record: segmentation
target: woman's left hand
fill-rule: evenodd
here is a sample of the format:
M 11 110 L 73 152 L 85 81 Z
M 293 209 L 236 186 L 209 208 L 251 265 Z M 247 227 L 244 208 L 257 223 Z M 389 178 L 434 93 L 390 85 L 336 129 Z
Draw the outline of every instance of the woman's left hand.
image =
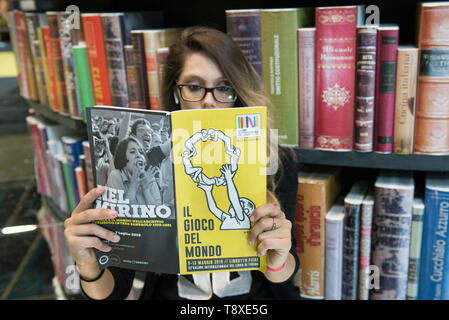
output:
M 267 255 L 267 266 L 273 269 L 276 269 L 282 266 L 287 260 L 291 246 L 291 234 L 292 224 L 286 217 L 280 208 L 272 204 L 265 204 L 256 208 L 250 217 L 250 221 L 255 223 L 248 238 L 248 244 L 253 245 L 257 239 L 259 243 L 257 250 L 259 256 Z

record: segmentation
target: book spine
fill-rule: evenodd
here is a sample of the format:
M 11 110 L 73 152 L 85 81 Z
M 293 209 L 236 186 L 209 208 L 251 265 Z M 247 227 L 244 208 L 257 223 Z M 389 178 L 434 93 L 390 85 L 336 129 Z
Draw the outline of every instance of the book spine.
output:
M 75 170 L 76 178 L 78 189 L 78 196 L 79 198 L 83 197 L 86 193 L 86 192 L 85 171 L 81 168 L 83 167 L 76 167 Z
M 83 153 L 85 157 L 85 174 L 86 178 L 87 192 L 95 187 L 93 173 L 91 155 L 90 151 L 90 147 L 88 141 L 83 141 L 82 144 L 83 149 Z
M 326 218 L 326 225 L 325 229 L 326 234 L 325 247 L 326 245 L 325 262 L 326 273 L 325 276 L 325 300 L 341 300 L 342 296 L 342 271 L 343 243 L 344 225 L 343 220 L 331 220 Z
M 413 154 L 413 144 L 415 113 L 416 91 L 418 56 L 418 48 L 408 49 L 403 49 L 399 47 L 397 55 L 396 85 L 395 102 L 394 126 L 393 147 L 393 152 L 399 154 Z
M 143 33 L 145 53 L 145 59 L 147 75 L 148 91 L 149 92 L 150 106 L 152 110 L 160 110 L 160 96 L 157 70 L 156 49 L 164 46 L 165 40 L 165 31 L 161 30 L 156 31 L 149 31 Z
M 55 84 L 59 110 L 60 114 L 69 115 L 68 101 L 67 96 L 67 91 L 64 76 L 64 71 L 62 59 L 62 53 L 61 49 L 59 28 L 58 21 L 58 13 L 53 13 L 47 12 L 48 23 L 49 27 L 50 37 L 50 47 L 52 54 L 51 54 L 54 73 Z
M 314 128 L 315 98 L 314 94 L 315 92 L 315 28 L 298 28 L 298 52 L 299 98 L 299 147 L 306 149 L 314 149 Z
M 226 27 L 227 33 L 238 45 L 247 59 L 258 73 L 262 77 L 262 64 L 260 18 L 260 10 L 228 10 L 225 12 L 226 16 Z
M 93 106 L 95 102 L 94 99 L 90 74 L 89 63 L 87 53 L 87 49 L 85 44 L 80 42 L 80 44 L 76 46 L 73 46 L 72 50 L 73 56 L 75 73 L 78 87 L 80 94 L 80 99 L 82 111 L 82 117 L 84 122 L 86 122 L 86 108 Z
M 35 80 L 36 100 L 43 104 L 44 104 L 45 100 L 45 96 L 43 83 L 41 75 L 41 71 L 39 67 L 39 63 L 36 50 L 37 35 L 36 33 L 37 23 L 38 25 L 37 15 L 33 13 L 25 13 L 25 19 L 27 27 L 28 39 L 29 44 L 30 48 L 31 57 L 30 61 L 33 69 L 34 79 Z
M 316 53 L 315 120 L 315 148 L 332 150 L 349 151 L 353 149 L 355 78 L 356 46 L 357 6 L 350 7 L 316 8 Z
M 70 180 L 72 187 L 73 197 L 75 206 L 79 204 L 80 199 L 79 194 L 79 190 L 77 182 L 75 169 L 79 166 L 79 156 L 82 152 L 81 142 L 72 142 L 68 143 L 63 141 L 64 152 L 67 159 L 67 163 L 70 175 Z
M 393 150 L 393 136 L 395 96 L 395 82 L 396 72 L 397 52 L 399 37 L 399 28 L 393 28 L 391 29 L 379 29 L 377 49 L 376 94 L 375 122 L 374 139 L 374 151 L 384 153 L 391 153 Z
M 428 154 L 449 154 L 449 69 L 448 65 L 449 57 L 449 34 L 446 29 L 444 23 L 449 17 L 449 5 L 439 5 L 422 7 L 419 22 L 419 54 L 420 58 L 417 91 L 416 116 L 414 142 L 414 152 Z
M 377 28 L 373 27 L 357 27 L 357 47 L 356 78 L 355 117 L 354 150 L 361 152 L 373 152 L 373 147 L 374 116 L 376 88 L 376 59 L 377 37 Z
M 344 237 L 343 260 L 342 298 L 344 300 L 357 300 L 358 269 L 360 228 L 360 205 L 349 203 L 345 201 L 344 209 L 345 213 L 344 226 Z
M 26 62 L 25 43 L 23 28 L 24 23 L 22 19 L 22 15 L 20 11 L 15 10 L 14 13 L 15 31 L 17 42 L 18 60 L 18 64 L 20 68 L 19 71 L 19 78 L 18 76 L 20 92 L 22 96 L 26 98 L 30 98 L 30 89 L 28 83 L 28 78 Z
M 24 44 L 25 57 L 26 59 L 27 76 L 30 98 L 35 101 L 39 101 L 38 91 L 37 87 L 33 53 L 32 51 L 33 49 L 32 43 L 30 43 L 30 39 L 27 20 L 25 12 L 21 12 L 22 20 L 22 28 Z
M 45 46 L 41 46 L 41 41 L 39 38 L 39 32 L 42 37 L 42 31 L 39 27 L 36 31 L 36 36 L 37 40 L 34 41 L 35 52 L 36 56 L 36 61 L 38 65 L 38 70 L 40 74 L 40 91 L 40 95 L 39 99 L 41 104 L 45 106 L 49 106 L 49 102 L 47 92 L 46 64 L 44 59 L 46 58 L 45 53 L 41 50 L 46 48 L 43 47 Z
M 60 163 L 64 178 L 64 182 L 66 190 L 68 205 L 70 212 L 72 212 L 75 208 L 76 207 L 73 187 L 71 175 L 67 157 L 64 156 L 64 157 Z
M 125 45 L 124 48 L 126 65 L 127 81 L 127 85 L 129 100 L 129 108 L 140 108 L 139 100 L 138 98 L 140 95 L 140 88 L 137 83 L 137 73 L 135 64 L 134 59 L 134 50 L 132 45 Z
M 370 300 L 404 300 L 406 296 L 410 236 L 412 212 L 413 194 L 413 188 L 389 188 L 381 186 L 375 186 L 375 203 L 373 225 L 372 264 L 379 268 L 379 288 L 371 290 Z
M 138 88 L 137 93 L 139 93 L 138 100 L 138 108 L 143 109 L 150 109 L 150 105 L 148 87 L 148 82 L 146 66 L 143 33 L 135 31 L 136 32 L 131 32 L 131 43 L 133 47 L 134 51 L 134 62 L 136 73 L 136 81 Z
M 21 94 L 21 87 L 20 89 L 21 81 L 20 62 L 18 49 L 17 40 L 16 27 L 14 15 L 14 11 L 9 11 L 8 13 L 8 17 L 7 22 L 10 36 L 11 44 L 15 57 L 16 68 L 19 87 L 19 91 Z
M 412 218 L 411 237 L 410 242 L 409 265 L 408 272 L 407 295 L 407 300 L 417 300 L 418 296 L 420 263 L 421 256 L 422 234 L 423 230 L 424 212 L 424 203 L 423 199 L 419 198 L 415 198 L 414 201 L 412 214 Z
M 112 104 L 111 97 L 111 93 L 109 83 L 108 71 L 105 53 L 104 40 L 101 19 L 100 15 L 86 15 L 82 14 L 82 20 L 84 31 L 84 35 L 87 48 L 92 84 L 95 105 L 106 105 L 108 106 Z
M 70 22 L 69 20 L 70 14 L 63 12 L 58 13 L 58 18 L 60 39 L 62 62 L 64 72 L 67 95 L 68 108 L 70 116 L 79 120 L 82 116 L 78 113 L 78 105 L 76 87 L 76 82 L 73 62 L 72 51 L 72 42 L 71 35 L 72 37 Z
M 449 300 L 449 287 L 448 283 L 449 277 L 449 265 L 447 228 L 449 208 L 449 192 L 440 190 L 425 189 L 425 206 L 424 221 L 422 237 L 422 250 L 421 254 L 418 296 L 418 300 Z
M 312 18 L 310 12 L 305 8 L 300 9 L 282 10 L 262 10 L 260 16 L 261 28 L 262 68 L 263 84 L 265 93 L 273 104 L 274 110 L 274 127 L 278 129 L 279 140 L 280 144 L 297 146 L 299 144 L 298 111 L 298 62 L 297 29 L 309 25 Z
M 48 83 L 50 95 L 49 96 L 50 105 L 53 111 L 59 112 L 59 103 L 57 93 L 55 75 L 55 71 L 54 67 L 53 62 L 52 50 L 50 42 L 50 32 L 49 27 L 43 27 L 44 39 L 46 46 L 47 60 L 47 64 L 49 76 L 49 81 Z
M 373 200 L 369 201 L 362 201 L 360 224 L 360 237 L 359 260 L 359 273 L 358 296 L 359 300 L 369 300 L 369 283 L 370 263 L 371 247 L 372 225 L 374 204 Z
M 107 14 L 102 14 L 101 18 L 102 22 L 106 55 L 108 66 L 109 77 L 112 99 L 112 103 L 114 106 L 125 107 L 129 107 L 129 103 L 126 73 L 126 69 L 124 53 L 124 41 L 123 34 L 124 26 L 123 15 L 119 15 L 115 14 L 111 15 Z

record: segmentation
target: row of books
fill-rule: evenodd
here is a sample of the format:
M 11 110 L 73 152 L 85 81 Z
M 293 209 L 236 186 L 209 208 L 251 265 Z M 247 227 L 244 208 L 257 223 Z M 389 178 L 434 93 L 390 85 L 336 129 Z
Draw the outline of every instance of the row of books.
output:
M 161 28 L 163 18 L 161 12 L 91 13 L 82 13 L 80 26 L 74 26 L 72 16 L 66 12 L 31 13 L 14 10 L 9 13 L 9 25 L 13 49 L 15 53 L 19 72 L 18 78 L 21 95 L 49 107 L 56 112 L 78 119 L 85 119 L 85 108 L 95 105 L 108 105 L 159 110 L 159 90 L 163 62 L 168 52 L 168 47 L 178 36 L 180 29 L 170 28 Z
M 68 218 L 79 202 L 81 197 L 89 190 L 94 187 L 89 143 L 86 139 L 85 135 L 61 125 L 37 117 L 32 114 L 26 118 L 34 149 L 35 172 L 39 194 L 52 199 L 57 208 L 66 216 L 60 218 L 62 219 Z
M 381 171 L 373 181 L 363 180 L 356 181 L 347 194 L 341 194 L 341 170 L 329 167 L 310 167 L 298 173 L 298 189 L 295 222 L 296 249 L 301 262 L 299 271 L 295 276 L 295 282 L 304 298 L 338 300 L 380 300 L 405 299 L 416 300 L 449 299 L 449 273 L 447 252 L 449 248 L 447 237 L 447 228 L 449 201 L 449 173 L 426 173 L 424 190 L 416 183 L 412 172 L 390 171 Z
M 274 119 L 281 143 L 311 149 L 408 154 L 414 153 L 433 154 L 449 154 L 449 69 L 447 63 L 449 55 L 449 34 L 446 29 L 449 16 L 449 2 L 419 3 L 417 25 L 416 44 L 400 44 L 399 25 L 365 25 L 365 12 L 363 6 L 347 6 L 281 9 L 226 10 L 227 32 L 240 46 L 247 57 L 261 74 L 265 92 L 271 99 L 275 109 Z

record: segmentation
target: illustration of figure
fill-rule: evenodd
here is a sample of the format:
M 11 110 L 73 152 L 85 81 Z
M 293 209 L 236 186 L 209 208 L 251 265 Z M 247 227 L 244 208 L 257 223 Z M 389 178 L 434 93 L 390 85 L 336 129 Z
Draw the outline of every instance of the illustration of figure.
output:
M 228 198 L 231 203 L 227 213 L 218 208 L 212 193 L 213 185 L 198 183 L 198 187 L 205 191 L 208 209 L 212 214 L 222 222 L 220 228 L 222 230 L 250 229 L 250 217 L 255 208 L 254 202 L 244 197 L 240 198 L 233 180 L 236 172 L 232 172 L 230 164 L 224 164 L 220 170 L 223 174 L 224 178 L 226 182 Z

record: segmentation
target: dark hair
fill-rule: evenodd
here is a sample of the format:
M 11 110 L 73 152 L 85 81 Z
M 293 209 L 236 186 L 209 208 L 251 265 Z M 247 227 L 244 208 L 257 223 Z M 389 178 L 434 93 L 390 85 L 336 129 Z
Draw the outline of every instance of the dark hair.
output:
M 150 122 L 145 119 L 140 118 L 140 119 L 135 120 L 132 125 L 130 130 L 130 134 L 134 136 L 136 136 L 137 127 L 140 125 L 148 125 L 151 129 L 151 125 Z
M 228 36 L 224 33 L 214 28 L 197 26 L 184 29 L 177 42 L 170 47 L 169 52 L 164 65 L 164 74 L 161 92 L 161 104 L 164 109 L 170 111 L 179 109 L 173 97 L 176 81 L 182 72 L 187 57 L 192 53 L 200 53 L 204 54 L 217 63 L 224 75 L 236 91 L 238 98 L 234 105 L 239 106 L 268 106 L 268 102 L 263 93 L 262 82 L 260 76 L 246 58 L 236 43 Z
M 128 136 L 128 137 L 120 141 L 117 145 L 115 149 L 114 159 L 114 163 L 115 169 L 122 170 L 126 165 L 128 161 L 126 155 L 127 147 L 130 141 L 134 142 L 140 146 L 141 146 L 140 142 L 133 136 Z

